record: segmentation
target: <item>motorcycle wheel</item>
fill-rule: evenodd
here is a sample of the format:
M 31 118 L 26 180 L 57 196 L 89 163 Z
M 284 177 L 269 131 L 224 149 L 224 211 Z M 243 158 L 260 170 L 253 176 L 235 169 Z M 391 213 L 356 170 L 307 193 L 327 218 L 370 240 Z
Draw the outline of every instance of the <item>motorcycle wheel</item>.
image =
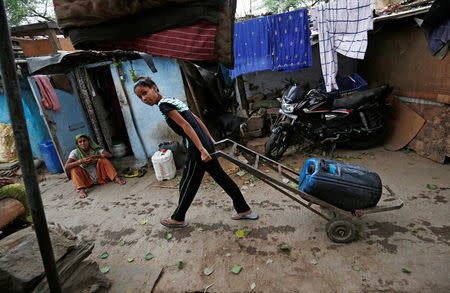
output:
M 277 160 L 281 158 L 284 153 L 287 149 L 289 145 L 288 144 L 288 132 L 284 127 L 280 132 L 271 134 L 265 146 L 265 156 L 273 160 Z

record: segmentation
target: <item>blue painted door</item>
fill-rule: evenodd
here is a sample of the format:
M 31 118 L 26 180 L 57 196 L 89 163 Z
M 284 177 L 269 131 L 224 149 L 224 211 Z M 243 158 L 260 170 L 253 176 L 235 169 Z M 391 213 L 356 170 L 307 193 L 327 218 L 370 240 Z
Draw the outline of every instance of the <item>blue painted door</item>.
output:
M 40 110 L 40 112 L 46 124 L 62 165 L 63 166 L 68 158 L 69 154 L 75 147 L 75 136 L 80 133 L 86 133 L 92 137 L 92 133 L 83 110 L 79 97 L 74 75 L 70 72 L 67 76 L 74 92 L 69 92 L 59 89 L 55 89 L 61 108 L 58 112 L 46 109 L 42 103 L 41 94 L 35 80 L 31 77 L 28 78 L 32 91 Z

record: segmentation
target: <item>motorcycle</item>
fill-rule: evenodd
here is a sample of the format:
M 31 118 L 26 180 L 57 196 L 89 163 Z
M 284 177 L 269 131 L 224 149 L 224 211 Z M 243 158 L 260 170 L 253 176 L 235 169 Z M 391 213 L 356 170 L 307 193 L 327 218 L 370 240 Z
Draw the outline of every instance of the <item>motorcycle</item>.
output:
M 295 142 L 294 138 L 303 140 L 312 145 L 318 145 L 331 144 L 331 155 L 337 144 L 346 144 L 354 148 L 362 149 L 371 147 L 382 141 L 385 132 L 384 115 L 389 106 L 386 102 L 386 98 L 392 91 L 392 86 L 382 85 L 375 88 L 362 91 L 354 92 L 347 96 L 337 98 L 318 89 L 312 89 L 306 93 L 300 85 L 292 84 L 282 95 L 281 100 L 280 119 L 273 129 L 271 134 L 265 146 L 265 156 L 275 160 L 279 160 L 289 146 Z

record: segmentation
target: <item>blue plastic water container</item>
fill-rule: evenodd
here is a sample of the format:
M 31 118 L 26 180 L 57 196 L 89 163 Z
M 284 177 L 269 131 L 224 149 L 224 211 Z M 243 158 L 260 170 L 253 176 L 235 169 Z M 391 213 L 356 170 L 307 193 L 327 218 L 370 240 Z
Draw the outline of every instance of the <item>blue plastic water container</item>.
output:
M 382 194 L 382 183 L 380 177 L 374 172 L 362 166 L 336 161 L 318 158 L 313 158 L 307 160 L 301 171 L 299 178 L 299 189 L 324 201 L 345 210 L 351 211 L 357 209 L 362 209 L 376 206 Z
M 60 162 L 55 148 L 51 139 L 46 141 L 40 143 L 40 151 L 44 162 L 48 170 L 52 173 L 63 173 L 63 168 Z

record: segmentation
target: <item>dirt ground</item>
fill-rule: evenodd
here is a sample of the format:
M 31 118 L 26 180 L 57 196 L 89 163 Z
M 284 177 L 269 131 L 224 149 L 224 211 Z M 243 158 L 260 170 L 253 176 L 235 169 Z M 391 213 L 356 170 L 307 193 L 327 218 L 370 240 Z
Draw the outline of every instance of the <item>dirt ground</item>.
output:
M 153 292 L 206 292 L 238 292 L 450 292 L 450 280 L 448 270 L 450 266 L 450 215 L 449 211 L 450 165 L 442 165 L 421 157 L 413 152 L 391 152 L 379 147 L 363 151 L 337 150 L 336 154 L 344 161 L 361 165 L 376 171 L 382 179 L 406 205 L 400 210 L 369 215 L 356 223 L 359 229 L 358 240 L 348 244 L 337 244 L 330 241 L 325 232 L 326 221 L 261 181 L 256 181 L 248 174 L 238 176 L 239 168 L 227 162 L 222 162 L 222 166 L 240 186 L 249 204 L 261 217 L 256 221 L 236 221 L 231 219 L 232 207 L 231 200 L 210 178 L 206 177 L 187 215 L 188 227 L 176 230 L 167 229 L 159 224 L 159 218 L 169 216 L 175 207 L 178 199 L 177 185 L 180 175 L 174 180 L 157 182 L 152 169 L 142 178 L 130 178 L 124 186 L 112 183 L 92 188 L 87 199 L 78 199 L 72 183 L 61 175 L 47 175 L 40 185 L 48 221 L 61 224 L 95 243 L 95 248 L 89 258 L 98 262 L 101 267 L 110 266 L 109 278 L 114 282 L 116 267 L 164 267 Z M 294 169 L 301 167 L 306 159 L 315 155 L 302 156 L 292 151 L 281 161 Z M 229 271 L 235 264 L 243 267 L 237 276 Z M 249 231 L 248 235 L 238 239 L 235 232 L 240 229 Z M 261 151 L 264 138 L 251 144 Z M 204 269 L 211 266 L 215 268 L 211 275 L 204 275 Z M 281 245 L 291 245 L 291 251 L 280 250 Z M 163 237 L 168 231 L 174 236 L 169 241 Z M 146 253 L 153 253 L 154 259 L 145 260 Z M 435 190 L 427 189 L 427 183 L 438 186 Z M 110 256 L 104 260 L 99 257 L 105 251 Z M 180 261 L 184 262 L 184 269 L 177 268 Z M 386 190 L 380 204 L 388 197 Z M 126 260 L 131 257 L 135 258 L 131 263 Z M 410 273 L 401 270 L 406 268 Z

